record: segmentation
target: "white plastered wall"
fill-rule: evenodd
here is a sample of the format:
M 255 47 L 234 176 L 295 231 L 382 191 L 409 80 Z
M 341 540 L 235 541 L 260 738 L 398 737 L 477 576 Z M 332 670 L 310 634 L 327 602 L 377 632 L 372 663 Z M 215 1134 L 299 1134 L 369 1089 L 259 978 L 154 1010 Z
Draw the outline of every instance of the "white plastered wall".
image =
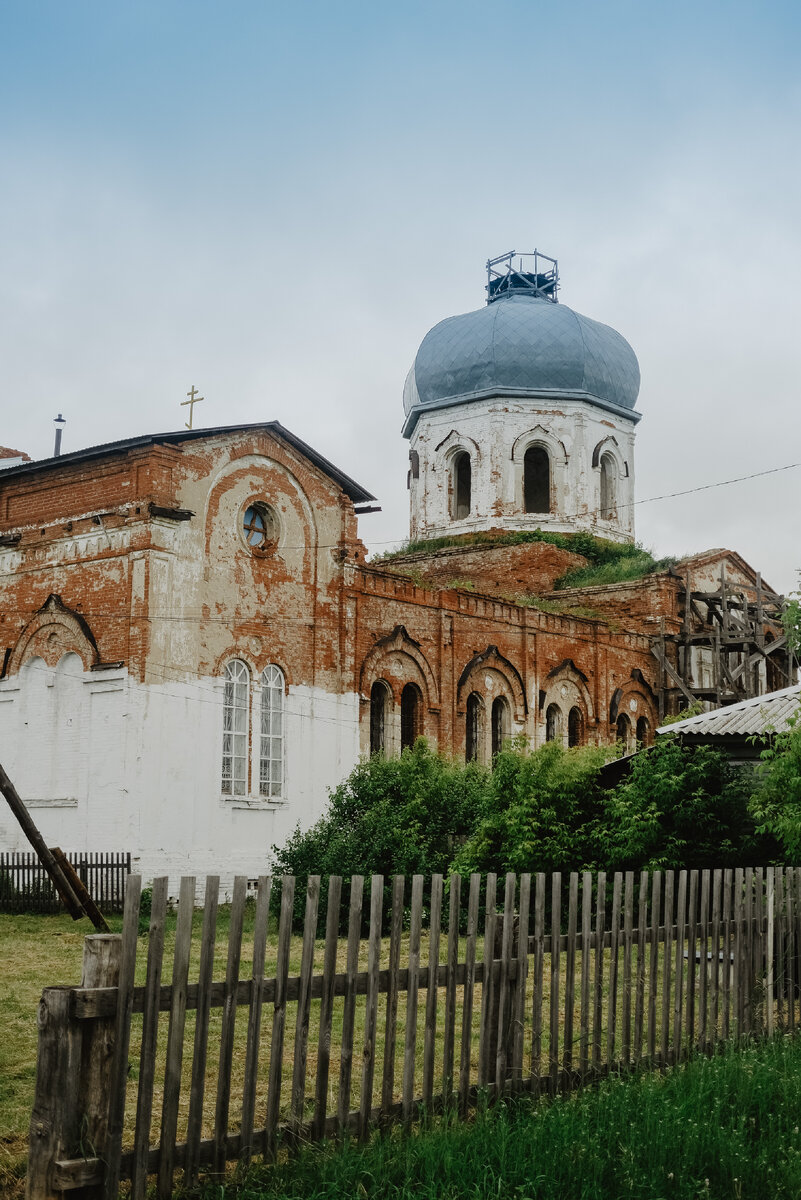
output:
M 174 894 L 181 874 L 219 874 L 225 891 L 236 873 L 255 877 L 267 870 L 272 846 L 284 842 L 298 824 L 307 829 L 324 812 L 329 792 L 354 766 L 359 755 L 358 696 L 336 696 L 308 687 L 290 688 L 285 698 L 285 788 L 281 801 L 267 801 L 258 797 L 258 766 L 253 748 L 259 710 L 254 702 L 250 787 L 245 797 L 230 798 L 221 795 L 222 717 L 223 689 L 221 680 L 206 678 L 187 683 L 139 684 L 122 671 L 76 672 L 70 654 L 54 669 L 35 658 L 14 678 L 0 682 L 0 759 L 28 806 L 47 843 L 71 851 L 131 850 L 134 869 L 148 878 L 167 873 Z M 29 848 L 9 809 L 0 808 L 0 849 L 23 850 Z
M 501 527 L 509 530 L 542 528 L 563 533 L 581 529 L 612 540 L 627 541 L 634 538 L 634 422 L 584 401 L 570 400 L 546 406 L 544 401 L 503 399 L 470 402 L 421 414 L 410 440 L 410 447 L 419 457 L 419 476 L 410 478 L 410 530 L 412 538 L 434 537 Z M 523 499 L 523 461 L 526 449 L 534 444 L 547 448 L 551 462 L 551 513 L 525 513 Z M 462 449 L 471 454 L 471 516 L 455 521 L 451 516 L 452 458 Z M 616 514 L 611 520 L 602 519 L 600 511 L 600 464 L 593 466 L 593 452 L 600 447 L 596 458 L 608 453 L 617 465 Z

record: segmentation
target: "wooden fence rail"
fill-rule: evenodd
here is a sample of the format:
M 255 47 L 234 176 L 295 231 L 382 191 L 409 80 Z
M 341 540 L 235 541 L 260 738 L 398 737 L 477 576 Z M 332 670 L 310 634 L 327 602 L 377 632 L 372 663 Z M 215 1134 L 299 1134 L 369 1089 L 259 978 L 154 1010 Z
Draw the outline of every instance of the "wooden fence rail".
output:
M 34 852 L 2 852 L 0 856 L 0 912 L 18 913 L 22 912 L 55 913 L 63 910 L 63 906 L 44 867 Z M 131 870 L 131 853 L 103 852 L 78 852 L 66 855 L 98 907 L 106 913 L 123 912 L 126 882 Z
M 728 1039 L 794 1029 L 800 1016 L 801 868 L 758 869 L 537 876 L 470 877 L 393 879 L 389 912 L 384 915 L 384 878 L 353 878 L 345 914 L 342 879 L 329 879 L 323 938 L 317 939 L 320 878 L 307 879 L 302 937 L 293 936 L 296 879 L 260 878 L 255 904 L 246 901 L 247 880 L 236 878 L 230 908 L 218 909 L 219 878 L 208 878 L 202 915 L 194 913 L 195 879 L 183 879 L 175 917 L 168 909 L 167 879 L 154 880 L 148 941 L 138 939 L 141 879 L 130 877 L 121 934 L 105 957 L 105 978 L 90 937 L 81 987 L 45 989 L 40 1010 L 40 1041 L 28 1176 L 28 1200 L 48 1200 L 63 1191 L 116 1200 L 121 1179 L 130 1179 L 133 1200 L 144 1197 L 150 1175 L 162 1200 L 172 1195 L 177 1170 L 189 1186 L 203 1167 L 220 1174 L 228 1162 L 272 1155 L 278 1142 L 354 1133 L 444 1107 L 466 1112 L 478 1095 L 567 1090 L 610 1071 L 665 1067 Z M 277 928 L 271 915 L 271 889 L 281 890 Z M 369 906 L 368 937 L 361 939 L 365 901 Z

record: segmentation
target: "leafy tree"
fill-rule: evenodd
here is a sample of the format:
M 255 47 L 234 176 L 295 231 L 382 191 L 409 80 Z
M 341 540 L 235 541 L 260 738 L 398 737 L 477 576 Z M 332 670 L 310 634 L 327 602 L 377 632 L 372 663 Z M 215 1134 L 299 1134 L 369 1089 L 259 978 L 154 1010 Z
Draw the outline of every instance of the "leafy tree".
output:
M 490 778 L 484 814 L 471 836 L 455 858 L 454 869 L 466 875 L 474 871 L 518 872 L 579 869 L 591 865 L 596 856 L 599 837 L 598 818 L 603 808 L 599 772 L 607 753 L 602 749 L 590 747 L 566 750 L 552 741 L 529 755 L 520 744 L 498 754 Z
M 790 720 L 790 728 L 771 737 L 770 744 L 763 749 L 758 773 L 759 783 L 752 799 L 751 810 L 761 834 L 774 837 L 779 844 L 781 859 L 790 864 L 801 863 L 801 714 Z
M 604 816 L 600 824 L 603 831 L 604 865 L 618 869 L 702 868 L 772 861 L 776 851 L 775 842 L 758 831 L 748 808 L 752 785 L 748 773 L 733 767 L 725 752 L 705 746 L 686 747 L 674 736 L 662 736 L 648 752 L 633 759 L 629 777 L 607 796 Z

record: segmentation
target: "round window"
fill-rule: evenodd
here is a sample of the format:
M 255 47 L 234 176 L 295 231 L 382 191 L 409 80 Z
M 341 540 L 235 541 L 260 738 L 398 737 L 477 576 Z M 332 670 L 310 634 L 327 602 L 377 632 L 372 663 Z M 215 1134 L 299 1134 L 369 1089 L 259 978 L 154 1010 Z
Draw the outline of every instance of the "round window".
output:
M 244 512 L 242 530 L 246 544 L 251 550 L 264 552 L 271 549 L 275 546 L 277 539 L 277 522 L 271 509 L 265 503 L 254 501 L 248 505 Z

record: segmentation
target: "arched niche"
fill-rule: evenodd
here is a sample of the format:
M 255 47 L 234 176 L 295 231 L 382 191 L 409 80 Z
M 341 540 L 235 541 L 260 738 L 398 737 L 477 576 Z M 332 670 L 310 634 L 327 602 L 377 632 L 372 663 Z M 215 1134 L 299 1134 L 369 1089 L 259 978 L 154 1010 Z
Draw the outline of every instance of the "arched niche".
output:
M 464 710 L 467 696 L 475 690 L 489 701 L 496 695 L 505 694 L 511 704 L 516 722 L 521 723 L 525 720 L 528 709 L 522 678 L 516 667 L 498 651 L 497 645 L 490 645 L 484 652 L 477 654 L 467 663 L 460 676 L 457 687 L 457 706 L 460 711 Z
M 39 657 L 47 666 L 55 667 L 65 654 L 72 653 L 78 657 L 84 670 L 88 670 L 100 661 L 100 656 L 94 635 L 86 619 L 78 611 L 68 608 L 57 594 L 51 594 L 46 601 L 21 632 L 10 654 L 6 668 L 6 675 L 12 675 L 18 672 L 28 658 Z

